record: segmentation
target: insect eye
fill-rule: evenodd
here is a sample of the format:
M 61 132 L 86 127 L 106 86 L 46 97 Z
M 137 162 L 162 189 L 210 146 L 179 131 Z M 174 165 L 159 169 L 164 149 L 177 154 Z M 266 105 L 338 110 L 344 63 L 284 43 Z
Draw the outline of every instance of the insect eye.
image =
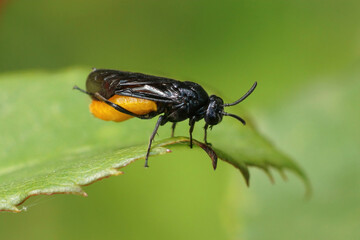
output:
M 216 125 L 221 122 L 222 118 L 222 114 L 217 113 L 219 112 L 213 111 L 207 111 L 207 112 L 204 118 L 207 124 L 212 125 Z

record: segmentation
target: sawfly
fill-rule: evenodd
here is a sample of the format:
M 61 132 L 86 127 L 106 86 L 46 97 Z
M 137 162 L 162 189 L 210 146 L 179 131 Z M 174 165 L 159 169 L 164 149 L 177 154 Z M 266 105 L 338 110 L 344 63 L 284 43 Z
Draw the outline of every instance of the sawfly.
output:
M 89 95 L 92 99 L 90 106 L 91 113 L 96 117 L 104 120 L 120 122 L 128 119 L 134 117 L 142 119 L 150 119 L 159 115 L 154 129 L 150 137 L 145 160 L 145 167 L 148 167 L 148 160 L 152 142 L 160 126 L 164 125 L 168 122 L 172 122 L 172 138 L 177 123 L 189 119 L 190 148 L 193 144 L 192 137 L 192 133 L 196 122 L 202 119 L 205 121 L 204 132 L 204 140 L 205 144 L 209 144 L 207 141 L 207 130 L 221 122 L 224 116 L 229 116 L 235 118 L 245 125 L 245 120 L 238 116 L 224 111 L 224 107 L 234 106 L 246 99 L 254 90 L 257 86 L 257 82 L 254 83 L 248 92 L 235 102 L 226 104 L 221 98 L 215 95 L 208 95 L 206 91 L 198 84 L 190 81 L 180 81 L 172 79 L 137 73 L 114 70 L 100 69 L 94 69 L 89 75 L 86 82 L 86 90 L 83 90 L 76 86 L 73 88 Z M 216 168 L 216 161 L 213 167 Z

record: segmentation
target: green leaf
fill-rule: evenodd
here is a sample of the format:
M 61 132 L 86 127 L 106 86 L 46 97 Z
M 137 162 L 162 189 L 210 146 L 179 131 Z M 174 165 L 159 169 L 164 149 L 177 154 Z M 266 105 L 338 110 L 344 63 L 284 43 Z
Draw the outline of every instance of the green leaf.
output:
M 119 169 L 138 159 L 144 158 L 146 151 L 146 141 L 149 136 L 144 136 L 144 132 L 153 128 L 153 121 L 132 120 L 120 124 L 101 121 L 93 118 L 89 113 L 86 106 L 89 101 L 88 97 L 71 90 L 74 84 L 83 85 L 89 71 L 81 69 L 73 69 L 57 73 L 31 72 L 4 75 L 0 76 L 0 130 L 1 134 L 0 149 L 0 210 L 18 212 L 18 206 L 31 196 L 42 194 L 70 193 L 87 196 L 82 187 L 109 176 L 118 175 L 122 173 Z M 195 140 L 196 145 L 201 147 L 212 157 L 216 154 L 223 160 L 238 168 L 248 184 L 250 176 L 248 166 L 261 167 L 271 178 L 270 167 L 276 168 L 284 177 L 283 171 L 287 169 L 300 176 L 309 191 L 309 183 L 303 171 L 290 159 L 275 148 L 250 126 L 243 127 L 237 122 L 226 119 L 212 133 L 211 138 L 215 150 Z M 155 155 L 170 153 L 170 149 L 177 150 L 177 146 L 187 145 L 189 140 L 185 137 L 176 137 L 155 142 L 152 149 L 150 163 Z M 191 151 L 188 146 L 185 150 Z

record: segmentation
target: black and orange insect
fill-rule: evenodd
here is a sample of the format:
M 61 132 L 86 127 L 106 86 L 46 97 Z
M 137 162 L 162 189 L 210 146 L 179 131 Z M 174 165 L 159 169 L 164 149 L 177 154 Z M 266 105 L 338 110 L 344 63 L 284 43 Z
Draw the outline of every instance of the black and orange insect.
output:
M 224 104 L 222 98 L 214 95 L 209 96 L 205 90 L 198 84 L 190 81 L 179 81 L 167 78 L 148 75 L 140 73 L 101 69 L 94 69 L 89 75 L 86 82 L 86 91 L 74 85 L 74 88 L 89 95 L 93 100 L 90 106 L 90 110 L 94 116 L 104 120 L 119 121 L 123 121 L 133 117 L 144 119 L 150 119 L 160 114 L 150 138 L 145 161 L 145 167 L 148 167 L 148 159 L 153 139 L 160 125 L 164 125 L 168 122 L 172 122 L 172 136 L 174 136 L 174 132 L 177 122 L 183 121 L 189 118 L 190 131 L 190 146 L 192 149 L 192 133 L 196 122 L 202 119 L 205 119 L 204 134 L 204 141 L 207 145 L 207 129 L 221 122 L 224 115 L 235 118 L 245 125 L 245 121 L 241 117 L 224 111 L 224 107 L 233 106 L 241 102 L 251 94 L 257 85 L 256 81 L 248 92 L 235 102 L 228 104 Z

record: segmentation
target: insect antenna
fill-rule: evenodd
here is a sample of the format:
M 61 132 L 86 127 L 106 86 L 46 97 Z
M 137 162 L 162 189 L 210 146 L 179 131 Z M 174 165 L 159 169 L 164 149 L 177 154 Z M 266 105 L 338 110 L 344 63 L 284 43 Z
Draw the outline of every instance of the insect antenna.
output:
M 232 103 L 226 104 L 224 104 L 224 107 L 232 106 L 236 105 L 246 99 L 255 89 L 257 85 L 257 82 L 255 82 L 252 86 L 248 92 L 239 99 L 236 101 Z M 233 117 L 236 116 L 235 114 Z
M 237 115 L 225 112 L 222 112 L 222 115 L 225 116 L 229 116 L 234 118 L 238 120 L 244 125 L 246 125 L 246 124 L 245 120 L 238 116 Z

